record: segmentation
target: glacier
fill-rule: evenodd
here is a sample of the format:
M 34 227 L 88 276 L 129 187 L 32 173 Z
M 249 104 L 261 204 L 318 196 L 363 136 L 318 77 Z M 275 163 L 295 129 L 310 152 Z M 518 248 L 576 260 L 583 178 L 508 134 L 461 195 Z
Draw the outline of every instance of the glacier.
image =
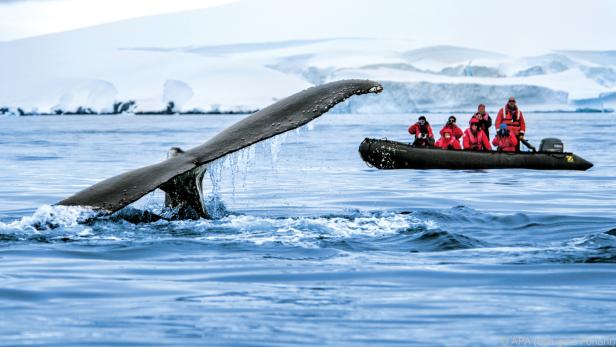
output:
M 612 111 L 616 106 L 616 51 L 555 50 L 527 56 L 512 56 L 504 53 L 449 45 L 423 45 L 412 39 L 345 37 L 306 38 L 271 40 L 272 32 L 255 30 L 248 42 L 241 42 L 242 34 L 212 32 L 210 26 L 232 21 L 254 3 L 241 3 L 218 8 L 139 18 L 66 32 L 0 43 L 0 76 L 0 114 L 129 113 L 169 112 L 176 113 L 205 113 L 250 112 L 310 86 L 346 78 L 363 78 L 381 81 L 386 89 L 377 99 L 373 96 L 349 101 L 336 107 L 335 112 L 380 112 L 385 113 L 418 112 L 473 111 L 479 103 L 484 103 L 493 112 L 502 106 L 509 96 L 515 96 L 525 111 L 566 111 L 587 110 Z

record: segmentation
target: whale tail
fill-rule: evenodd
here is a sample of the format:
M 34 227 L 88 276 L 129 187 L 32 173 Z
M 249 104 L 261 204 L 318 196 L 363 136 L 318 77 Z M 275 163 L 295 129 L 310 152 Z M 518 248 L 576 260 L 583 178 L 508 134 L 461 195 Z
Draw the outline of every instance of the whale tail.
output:
M 177 210 L 176 216 L 180 219 L 191 219 L 208 218 L 210 217 L 203 203 L 203 187 L 202 189 L 203 177 L 207 169 L 207 165 L 202 165 L 177 176 L 158 187 L 165 192 L 165 207 Z M 184 155 L 185 153 L 181 148 L 173 147 L 168 152 L 168 158 Z
M 382 87 L 379 83 L 367 80 L 342 80 L 310 88 L 281 100 L 245 118 L 226 129 L 198 147 L 185 151 L 176 148 L 173 153 L 165 161 L 121 174 L 95 184 L 58 203 L 67 206 L 87 206 L 102 212 L 111 213 L 117 211 L 159 187 L 165 191 L 168 206 L 185 209 L 189 215 L 191 208 L 194 212 L 193 217 L 208 217 L 203 205 L 201 182 L 207 164 L 226 155 L 277 135 L 302 126 L 324 114 L 337 104 L 354 95 L 382 92 Z

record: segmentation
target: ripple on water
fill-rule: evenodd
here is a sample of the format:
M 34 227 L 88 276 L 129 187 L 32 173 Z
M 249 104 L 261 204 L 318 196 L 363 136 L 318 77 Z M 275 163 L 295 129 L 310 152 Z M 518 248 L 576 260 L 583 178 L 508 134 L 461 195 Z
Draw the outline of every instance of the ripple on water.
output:
M 320 120 L 314 131 L 297 132 L 239 152 L 213 163 L 205 181 L 214 220 L 181 221 L 165 220 L 162 192 L 153 192 L 131 207 L 111 216 L 98 216 L 88 211 L 40 204 L 52 203 L 106 177 L 162 159 L 170 146 L 193 147 L 243 116 L 167 117 L 46 117 L 3 119 L 0 144 L 8 155 L 0 158 L 3 189 L 0 216 L 0 308 L 6 318 L 0 328 L 3 343 L 14 345 L 264 345 L 500 345 L 507 336 L 566 337 L 610 336 L 616 330 L 613 263 L 616 258 L 613 160 L 609 148 L 614 147 L 614 115 L 527 114 L 530 141 L 553 136 L 562 138 L 568 148 L 596 163 L 589 172 L 540 172 L 521 170 L 456 171 L 395 170 L 381 171 L 367 168 L 357 154 L 357 146 L 365 136 L 407 140 L 408 115 L 329 115 Z M 445 121 L 449 115 L 429 115 L 434 125 Z
M 579 217 L 535 215 L 518 213 L 508 215 L 483 213 L 464 207 L 456 207 L 451 209 L 390 212 L 368 212 L 354 211 L 344 214 L 304 217 L 268 217 L 232 214 L 214 220 L 176 221 L 162 219 L 153 211 L 128 208 L 110 216 L 100 216 L 88 209 L 58 206 L 42 206 L 31 216 L 0 222 L 0 244 L 9 245 L 29 243 L 70 243 L 83 246 L 124 247 L 137 256 L 157 251 L 161 244 L 175 243 L 181 248 L 199 247 L 216 250 L 247 252 L 259 252 L 270 258 L 299 259 L 329 258 L 350 253 L 374 252 L 435 253 L 424 256 L 443 262 L 480 262 L 490 258 L 503 263 L 570 262 L 613 262 L 616 255 L 616 237 L 610 227 L 615 223 L 607 217 L 603 219 Z M 151 249 L 143 252 L 138 251 L 144 247 Z

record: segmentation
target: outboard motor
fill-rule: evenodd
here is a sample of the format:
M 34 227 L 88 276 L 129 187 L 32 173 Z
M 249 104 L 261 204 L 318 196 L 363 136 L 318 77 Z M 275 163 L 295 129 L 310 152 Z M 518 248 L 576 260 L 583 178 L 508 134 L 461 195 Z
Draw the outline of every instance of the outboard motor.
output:
M 561 140 L 557 138 L 546 138 L 541 140 L 539 152 L 563 153 L 564 151 L 564 146 Z

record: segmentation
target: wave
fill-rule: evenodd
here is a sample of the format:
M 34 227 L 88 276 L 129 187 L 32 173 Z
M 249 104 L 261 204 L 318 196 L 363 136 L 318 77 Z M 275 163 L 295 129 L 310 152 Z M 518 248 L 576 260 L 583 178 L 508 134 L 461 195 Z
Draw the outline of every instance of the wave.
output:
M 38 243 L 72 243 L 102 246 L 142 247 L 144 243 L 151 244 L 171 242 L 228 252 L 262 252 L 266 257 L 277 258 L 310 259 L 337 256 L 380 254 L 406 254 L 413 259 L 442 263 L 577 263 L 616 262 L 616 234 L 613 220 L 605 218 L 516 213 L 512 214 L 498 214 L 484 213 L 462 206 L 446 210 L 429 209 L 415 211 L 377 212 L 351 211 L 345 214 L 302 217 L 269 217 L 228 213 L 216 220 L 176 221 L 161 219 L 157 211 L 128 208 L 110 216 L 101 216 L 88 209 L 57 206 L 43 206 L 29 216 L 14 220 L 0 221 L 0 247 Z

